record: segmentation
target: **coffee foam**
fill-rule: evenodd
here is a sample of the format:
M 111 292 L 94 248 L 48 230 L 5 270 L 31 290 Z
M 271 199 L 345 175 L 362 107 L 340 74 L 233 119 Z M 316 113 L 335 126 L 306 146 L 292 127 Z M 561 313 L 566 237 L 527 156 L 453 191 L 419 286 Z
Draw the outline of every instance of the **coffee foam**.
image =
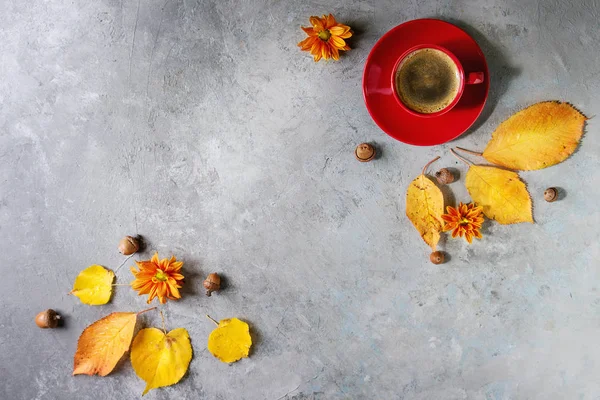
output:
M 403 104 L 414 111 L 425 114 L 438 112 L 446 108 L 457 96 L 460 84 L 460 78 L 457 66 L 449 56 L 440 50 L 429 48 L 417 50 L 411 53 L 402 60 L 395 73 L 395 84 L 398 95 Z

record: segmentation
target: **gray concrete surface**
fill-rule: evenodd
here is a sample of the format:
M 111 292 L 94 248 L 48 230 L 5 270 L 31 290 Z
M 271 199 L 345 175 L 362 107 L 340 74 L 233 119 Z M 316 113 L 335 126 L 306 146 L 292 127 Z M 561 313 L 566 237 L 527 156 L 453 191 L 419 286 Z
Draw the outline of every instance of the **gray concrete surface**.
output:
M 168 328 L 185 327 L 190 333 L 195 353 L 187 375 L 178 385 L 149 392 L 147 399 L 600 399 L 599 187 L 600 143 L 596 118 L 590 121 L 578 152 L 566 162 L 545 170 L 522 174 L 534 199 L 535 225 L 486 226 L 483 239 L 471 245 L 451 239 L 445 247 L 452 259 L 440 267 L 428 263 L 428 251 L 404 215 L 404 191 L 424 163 L 440 154 L 438 165 L 466 170 L 448 153 L 450 145 L 482 150 L 496 125 L 514 112 L 539 100 L 568 100 L 592 117 L 600 107 L 600 4 L 597 0 L 559 1 L 207 1 L 177 0 L 30 1 L 0 0 L 0 36 L 0 389 L 0 399 L 132 399 L 140 397 L 145 383 L 136 377 L 127 358 L 107 377 L 70 376 L 78 336 L 88 324 L 113 311 L 142 310 L 146 301 L 127 287 L 117 287 L 110 305 L 92 307 L 67 294 L 78 271 L 96 262 L 114 270 L 124 259 L 115 251 L 121 235 L 139 233 L 148 239 L 148 249 L 139 257 L 173 254 L 185 261 L 186 283 L 182 300 L 163 306 Z M 475 128 L 451 144 L 420 149 L 394 141 L 377 128 L 366 111 L 361 94 L 362 69 L 369 50 L 383 33 L 403 21 L 434 16 L 459 24 L 474 36 L 487 55 L 492 75 L 491 98 Z M 309 16 L 330 12 L 356 29 L 352 48 L 339 63 L 316 63 L 296 47 Z M 236 316 L 251 323 L 255 342 L 251 357 L 230 366 L 216 361 L 205 348 L 212 326 L 205 313 L 219 319 Z M 67 323 L 61 329 L 42 331 L 32 323 L 37 312 L 50 307 L 62 312 Z M 365 165 L 354 161 L 353 148 L 362 141 L 374 141 L 382 150 L 382 158 Z M 229 282 L 225 290 L 207 299 L 200 286 L 205 274 L 220 271 Z M 541 200 L 544 187 L 563 187 L 567 197 L 551 205 Z M 456 201 L 468 201 L 463 180 L 451 186 Z M 147 313 L 137 326 L 160 326 L 159 313 Z M 132 279 L 127 265 L 117 272 L 117 283 Z

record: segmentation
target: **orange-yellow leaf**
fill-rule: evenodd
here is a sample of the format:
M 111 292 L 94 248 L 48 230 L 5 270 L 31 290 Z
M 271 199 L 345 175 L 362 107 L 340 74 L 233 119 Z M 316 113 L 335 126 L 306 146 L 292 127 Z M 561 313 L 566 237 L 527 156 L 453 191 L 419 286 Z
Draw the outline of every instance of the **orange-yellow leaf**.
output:
M 406 193 L 406 214 L 413 224 L 423 239 L 434 251 L 439 241 L 443 225 L 441 220 L 441 216 L 444 212 L 444 201 L 442 192 L 431 179 L 422 174 L 411 182 Z
M 531 200 L 525 184 L 521 181 L 517 173 L 494 167 L 472 165 L 466 175 L 465 182 L 466 187 L 469 192 L 472 199 L 478 206 L 482 206 L 484 214 L 490 219 L 494 219 L 501 224 L 510 224 L 524 222 L 533 222 Z
M 95 322 L 84 330 L 79 339 L 76 352 L 74 358 L 74 366 L 73 375 L 81 374 L 106 376 L 112 371 L 122 356 L 129 348 L 132 338 L 138 313 L 126 312 L 115 312 Z
M 493 163 L 510 169 L 525 170 L 535 170 L 545 168 L 560 163 L 570 156 L 575 150 L 583 133 L 584 125 L 587 118 L 570 104 L 552 101 L 535 104 L 515 114 L 499 125 L 483 153 L 484 158 Z

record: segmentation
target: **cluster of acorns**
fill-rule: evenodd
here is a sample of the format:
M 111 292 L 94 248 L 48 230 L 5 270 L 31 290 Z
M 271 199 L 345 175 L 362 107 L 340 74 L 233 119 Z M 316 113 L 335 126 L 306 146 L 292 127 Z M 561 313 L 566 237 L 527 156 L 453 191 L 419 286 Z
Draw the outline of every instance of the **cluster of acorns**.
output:
M 48 309 L 37 314 L 35 318 L 35 322 L 37 326 L 43 329 L 51 328 L 52 329 L 58 327 L 61 317 L 54 309 Z M 139 251 L 140 247 L 140 241 L 139 237 L 126 236 L 120 240 L 118 247 L 119 252 L 125 256 L 129 256 Z M 206 295 L 210 297 L 212 293 L 220 290 L 221 286 L 221 277 L 216 273 L 210 273 L 203 282 L 203 285 L 206 290 Z

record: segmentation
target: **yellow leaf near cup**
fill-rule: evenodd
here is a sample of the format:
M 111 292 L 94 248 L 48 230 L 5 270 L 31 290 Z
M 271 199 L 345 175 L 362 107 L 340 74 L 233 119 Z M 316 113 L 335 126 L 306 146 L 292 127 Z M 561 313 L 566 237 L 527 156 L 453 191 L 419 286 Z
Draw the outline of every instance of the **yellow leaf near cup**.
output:
M 547 101 L 538 103 L 516 113 L 499 125 L 492 135 L 492 137 L 482 155 L 490 162 L 506 168 L 522 170 L 535 170 L 545 168 L 560 163 L 569 157 L 576 149 L 584 131 L 584 124 L 588 118 L 568 103 L 555 101 Z
M 406 197 L 406 215 L 420 234 L 421 238 L 435 251 L 440 238 L 440 233 L 443 227 L 441 216 L 444 212 L 444 199 L 441 191 L 432 180 L 428 178 L 425 174 L 427 167 L 440 157 L 437 157 L 426 165 L 423 169 L 422 173 L 411 182 L 407 190 Z

